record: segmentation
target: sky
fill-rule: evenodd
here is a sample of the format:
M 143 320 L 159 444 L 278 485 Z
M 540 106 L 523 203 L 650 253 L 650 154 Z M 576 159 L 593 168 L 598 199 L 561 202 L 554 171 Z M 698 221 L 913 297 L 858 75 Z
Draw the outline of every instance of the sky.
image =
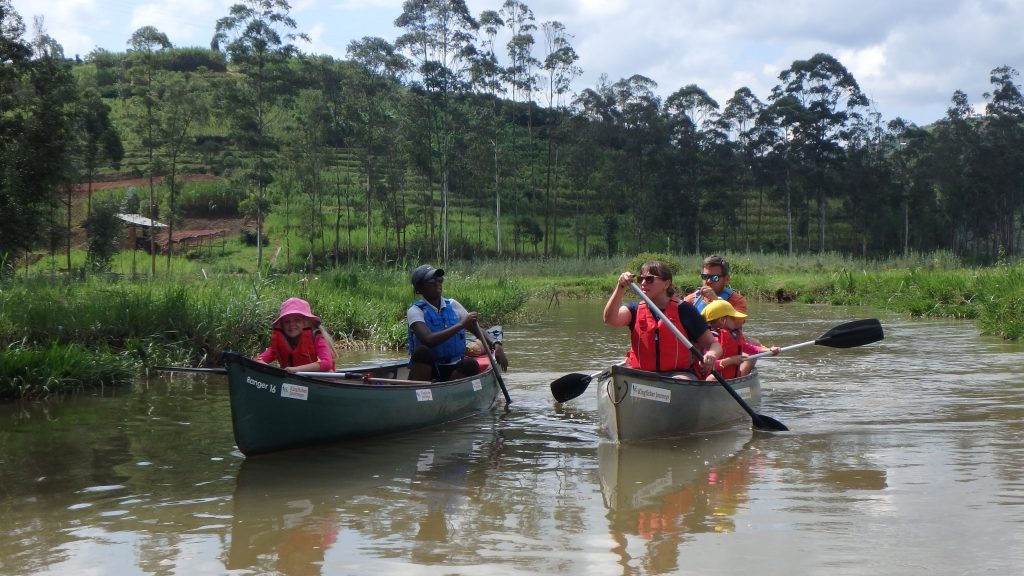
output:
M 901 117 L 922 126 L 943 118 L 955 90 L 961 90 L 980 112 L 985 106 L 991 70 L 1002 65 L 1024 71 L 1024 2 L 1017 0 L 524 0 L 538 23 L 557 21 L 564 25 L 584 73 L 573 83 L 573 92 L 596 86 L 604 74 L 610 83 L 639 74 L 656 81 L 662 99 L 684 86 L 696 84 L 723 106 L 738 88 L 748 86 L 759 99 L 766 100 L 783 70 L 820 52 L 834 56 L 852 73 L 885 121 Z M 45 31 L 62 45 L 67 56 L 84 56 L 97 47 L 123 52 L 133 31 L 150 24 L 166 34 L 174 46 L 208 46 L 216 23 L 236 0 L 9 0 L 25 21 L 28 36 L 32 36 L 34 17 L 42 14 Z M 393 21 L 401 14 L 402 0 L 291 0 L 291 15 L 312 41 L 299 46 L 304 52 L 344 58 L 349 41 L 376 35 L 392 42 L 400 34 Z M 503 0 L 465 0 L 472 14 L 499 9 Z M 536 57 L 542 58 L 543 34 L 538 28 Z

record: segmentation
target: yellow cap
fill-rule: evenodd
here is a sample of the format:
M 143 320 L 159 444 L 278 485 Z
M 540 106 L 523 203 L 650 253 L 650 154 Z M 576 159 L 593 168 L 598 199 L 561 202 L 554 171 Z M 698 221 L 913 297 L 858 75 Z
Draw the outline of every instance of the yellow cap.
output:
M 710 322 L 722 317 L 729 316 L 740 318 L 746 318 L 747 314 L 737 311 L 728 301 L 721 299 L 717 299 L 706 305 L 701 312 L 706 321 Z

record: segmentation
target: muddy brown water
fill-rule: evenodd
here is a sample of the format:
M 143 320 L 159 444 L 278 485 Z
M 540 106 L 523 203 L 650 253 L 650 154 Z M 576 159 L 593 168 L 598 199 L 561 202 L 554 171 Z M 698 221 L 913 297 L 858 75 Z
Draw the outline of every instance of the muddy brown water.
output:
M 625 331 L 600 324 L 602 302 L 577 302 L 546 309 L 537 323 L 506 328 L 511 407 L 445 427 L 399 437 L 245 459 L 234 449 L 226 385 L 220 377 L 154 376 L 125 391 L 0 407 L 0 574 L 439 574 L 724 574 L 934 575 L 1024 574 L 1024 345 L 980 336 L 972 323 L 905 319 L 860 308 L 756 305 L 747 332 L 766 343 L 784 345 L 812 340 L 837 324 L 860 317 L 880 317 L 887 339 L 848 351 L 812 346 L 761 363 L 763 399 L 758 411 L 788 424 L 791 433 L 753 434 L 748 428 L 620 446 L 601 441 L 595 430 L 596 391 L 558 408 L 551 400 L 548 383 L 567 372 L 593 372 L 620 359 L 629 340 Z M 340 359 L 356 363 L 381 357 L 362 355 Z

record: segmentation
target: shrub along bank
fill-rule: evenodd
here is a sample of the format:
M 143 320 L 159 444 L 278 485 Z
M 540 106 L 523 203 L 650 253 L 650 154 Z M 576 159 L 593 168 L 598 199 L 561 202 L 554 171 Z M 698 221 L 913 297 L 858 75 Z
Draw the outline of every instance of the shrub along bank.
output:
M 318 275 L 235 275 L 158 277 L 130 282 L 114 277 L 91 277 L 83 281 L 47 276 L 7 280 L 0 287 L 0 340 L 5 346 L 0 362 L 0 398 L 35 397 L 62 391 L 129 382 L 142 368 L 158 365 L 214 365 L 224 349 L 253 353 L 266 344 L 270 325 L 282 300 L 295 295 L 308 299 L 341 348 L 401 349 L 406 339 L 405 310 L 415 297 L 407 280 L 411 264 L 394 267 L 350 266 Z M 954 259 L 938 257 L 865 263 L 834 255 L 793 258 L 763 255 L 732 255 L 732 285 L 753 300 L 872 306 L 913 316 L 975 319 L 980 332 L 1015 340 L 1024 335 L 1024 266 L 1017 264 L 978 269 L 960 267 Z M 511 324 L 525 316 L 529 300 L 541 305 L 560 298 L 605 298 L 622 270 L 637 270 L 646 259 L 666 259 L 676 267 L 675 282 L 683 291 L 697 286 L 701 257 L 645 254 L 630 258 L 591 260 L 496 261 L 448 266 L 446 293 L 481 314 L 482 324 Z

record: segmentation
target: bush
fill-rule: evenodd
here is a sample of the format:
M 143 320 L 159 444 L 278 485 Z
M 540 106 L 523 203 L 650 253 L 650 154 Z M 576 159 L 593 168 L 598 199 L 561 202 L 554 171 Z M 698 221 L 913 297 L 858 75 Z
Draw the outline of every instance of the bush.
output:
M 96 201 L 92 212 L 86 220 L 85 225 L 88 232 L 88 248 L 87 255 L 92 271 L 97 272 L 108 271 L 113 257 L 119 248 L 122 227 L 121 223 L 117 218 L 118 204 L 111 199 Z
M 666 263 L 672 271 L 674 279 L 686 271 L 678 257 L 664 253 L 646 252 L 635 255 L 628 263 L 628 269 L 638 275 L 642 265 L 648 261 L 657 260 Z
M 182 48 L 172 48 L 167 51 L 166 69 L 178 72 L 194 72 L 203 68 L 216 72 L 225 72 L 227 68 L 224 54 L 216 50 L 207 49 L 196 47 L 186 47 Z
M 258 232 L 253 228 L 249 227 L 245 227 L 240 230 L 240 239 L 246 246 L 256 246 L 257 244 Z M 266 246 L 270 243 L 265 232 L 261 238 L 263 245 Z
M 239 215 L 239 205 L 245 197 L 244 192 L 223 182 L 202 182 L 191 184 L 183 189 L 178 200 L 178 208 L 184 216 L 208 218 L 213 217 L 231 217 Z

